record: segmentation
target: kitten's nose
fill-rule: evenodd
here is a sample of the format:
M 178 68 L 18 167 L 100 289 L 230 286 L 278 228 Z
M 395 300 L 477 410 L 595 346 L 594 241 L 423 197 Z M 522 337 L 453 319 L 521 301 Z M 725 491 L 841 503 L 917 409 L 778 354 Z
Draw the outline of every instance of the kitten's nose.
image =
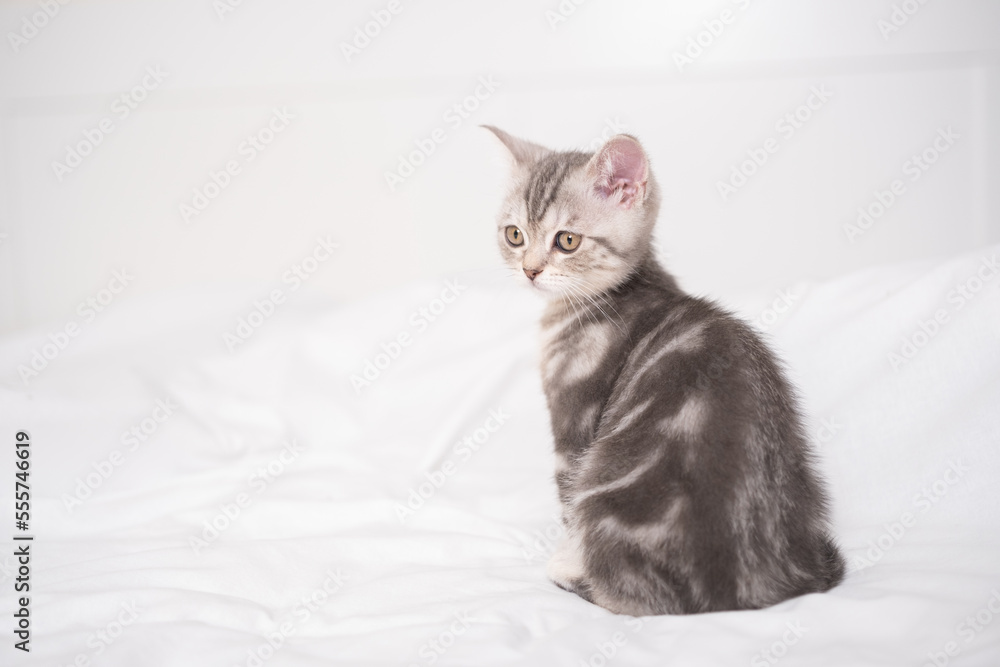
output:
M 524 273 L 526 274 L 529 279 L 533 281 L 542 271 L 541 269 L 535 269 L 523 268 Z

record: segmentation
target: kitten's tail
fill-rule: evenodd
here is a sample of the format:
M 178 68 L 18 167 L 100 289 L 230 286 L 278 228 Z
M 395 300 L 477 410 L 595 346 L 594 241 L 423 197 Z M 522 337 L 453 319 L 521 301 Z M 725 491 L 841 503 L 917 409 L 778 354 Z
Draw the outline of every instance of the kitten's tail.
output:
M 555 585 L 562 589 L 575 594 L 588 602 L 595 604 L 589 583 L 580 578 L 565 582 L 553 581 Z

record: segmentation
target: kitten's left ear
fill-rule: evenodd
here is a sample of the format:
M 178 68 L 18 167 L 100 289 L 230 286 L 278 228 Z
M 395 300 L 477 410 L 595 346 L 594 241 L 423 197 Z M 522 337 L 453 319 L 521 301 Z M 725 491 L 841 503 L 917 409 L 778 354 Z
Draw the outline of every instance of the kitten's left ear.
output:
M 591 160 L 588 166 L 588 174 L 592 177 L 596 194 L 626 209 L 631 209 L 634 205 L 643 203 L 647 195 L 647 185 L 649 177 L 649 164 L 647 156 L 636 138 L 625 134 L 619 134 L 609 139 Z
M 520 167 L 524 167 L 529 166 L 549 153 L 548 149 L 528 141 L 517 138 L 493 126 L 487 125 L 479 126 L 488 130 L 494 134 L 507 148 L 515 166 Z

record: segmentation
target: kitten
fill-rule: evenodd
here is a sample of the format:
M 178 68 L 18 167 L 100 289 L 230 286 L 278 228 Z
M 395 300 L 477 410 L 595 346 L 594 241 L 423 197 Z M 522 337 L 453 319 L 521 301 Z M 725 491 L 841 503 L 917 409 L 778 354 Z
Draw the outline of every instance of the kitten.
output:
M 686 294 L 658 263 L 650 243 L 660 200 L 645 151 L 632 135 L 614 135 L 597 153 L 554 152 L 489 126 L 512 156 L 512 185 L 498 220 L 498 245 L 506 262 L 549 299 L 542 320 L 542 375 L 556 448 L 556 479 L 567 537 L 548 564 L 548 576 L 559 586 L 613 612 L 637 616 L 762 608 L 805 593 L 826 591 L 842 581 L 845 562 L 828 533 L 827 500 L 813 465 L 793 391 L 774 356 L 750 327 L 712 303 Z

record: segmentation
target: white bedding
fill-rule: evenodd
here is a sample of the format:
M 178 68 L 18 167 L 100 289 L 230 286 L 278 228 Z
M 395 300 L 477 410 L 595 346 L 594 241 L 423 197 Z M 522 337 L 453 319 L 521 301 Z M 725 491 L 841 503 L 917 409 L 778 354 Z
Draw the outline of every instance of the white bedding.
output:
M 875 269 L 745 302 L 742 313 L 765 324 L 799 386 L 833 497 L 835 528 L 853 569 L 841 587 L 764 610 L 636 620 L 615 616 L 549 584 L 543 566 L 559 532 L 549 429 L 537 372 L 536 325 L 541 303 L 531 294 L 507 287 L 503 272 L 468 274 L 412 287 L 346 307 L 294 293 L 232 354 L 222 339 L 271 287 L 236 294 L 205 291 L 110 305 L 25 386 L 17 370 L 56 328 L 0 339 L 0 430 L 7 441 L 0 484 L 5 542 L 13 530 L 14 433 L 22 429 L 31 435 L 31 654 L 13 649 L 16 638 L 5 629 L 0 664 L 27 665 L 688 665 L 1000 665 L 1000 279 L 995 268 L 1000 246 L 952 259 Z M 0 557 L 5 628 L 14 613 L 14 558 Z M 366 359 L 387 367 L 357 392 L 350 377 L 364 374 Z M 375 357 L 401 334 L 408 334 L 391 363 Z M 894 363 L 905 337 L 920 345 L 912 359 Z

